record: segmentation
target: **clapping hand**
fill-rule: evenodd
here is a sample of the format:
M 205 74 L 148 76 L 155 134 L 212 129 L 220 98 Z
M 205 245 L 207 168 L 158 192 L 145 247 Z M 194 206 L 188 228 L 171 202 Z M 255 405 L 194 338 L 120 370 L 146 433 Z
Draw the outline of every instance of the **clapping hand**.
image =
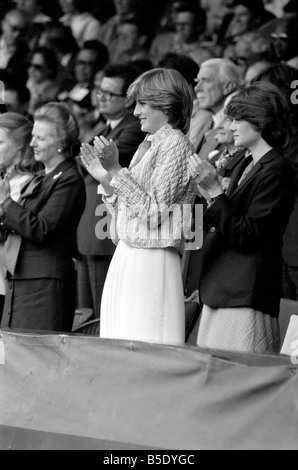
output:
M 83 164 L 91 176 L 96 180 L 102 184 L 109 176 L 107 172 L 103 167 L 101 163 L 100 156 L 99 152 L 95 148 L 88 144 L 83 144 L 81 148 L 81 160 Z
M 206 199 L 214 197 L 216 195 L 220 194 L 223 190 L 219 180 L 219 177 L 215 169 L 209 162 L 201 160 L 199 156 L 196 154 L 190 157 L 190 162 L 189 167 L 191 175 L 195 180 L 201 193 Z
M 119 162 L 119 151 L 116 144 L 113 140 L 108 141 L 106 138 L 101 136 L 102 137 L 96 137 L 94 141 L 94 147 L 98 154 L 101 162 L 102 167 L 113 176 L 121 169 Z

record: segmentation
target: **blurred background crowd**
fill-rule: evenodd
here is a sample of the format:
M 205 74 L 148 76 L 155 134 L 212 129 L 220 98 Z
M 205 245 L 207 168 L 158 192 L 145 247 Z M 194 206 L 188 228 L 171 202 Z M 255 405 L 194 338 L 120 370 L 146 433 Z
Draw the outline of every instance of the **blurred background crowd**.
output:
M 32 119 L 35 112 L 44 104 L 55 101 L 67 104 L 79 120 L 81 141 L 91 143 L 99 134 L 115 139 L 119 149 L 121 166 L 126 167 L 144 138 L 139 122 L 133 115 L 133 103 L 125 96 L 129 86 L 142 73 L 159 66 L 178 69 L 192 87 L 194 102 L 193 118 L 189 137 L 196 150 L 210 159 L 221 171 L 235 151 L 232 137 L 220 115 L 227 97 L 242 85 L 248 85 L 259 79 L 275 82 L 289 98 L 293 92 L 291 85 L 298 77 L 298 4 L 296 0 L 73 0 L 0 0 L 0 80 L 6 84 L 4 100 L 7 111 L 17 113 Z M 78 229 L 78 247 L 80 254 L 78 265 L 78 306 L 92 308 L 95 317 L 99 317 L 102 291 L 106 275 L 114 250 L 112 242 L 96 240 L 94 229 L 97 220 L 94 214 L 99 203 L 96 190 L 98 184 L 85 174 L 87 204 Z M 296 239 L 298 224 L 298 202 L 286 236 L 285 253 L 285 296 L 298 301 L 298 243 Z M 203 71 L 202 63 L 214 58 L 219 58 L 233 64 L 231 69 L 218 68 L 218 80 L 235 84 L 227 92 L 219 91 L 213 77 L 212 90 L 209 94 L 209 102 L 204 104 L 202 98 L 202 81 L 212 80 Z M 197 289 L 198 279 L 195 273 L 199 260 L 199 252 L 188 259 L 185 277 L 188 294 Z M 297 176 L 298 158 L 298 129 L 296 111 L 292 106 L 293 114 L 294 138 L 287 157 L 293 165 Z M 204 147 L 215 121 L 216 145 Z M 223 170 L 222 176 L 228 176 Z

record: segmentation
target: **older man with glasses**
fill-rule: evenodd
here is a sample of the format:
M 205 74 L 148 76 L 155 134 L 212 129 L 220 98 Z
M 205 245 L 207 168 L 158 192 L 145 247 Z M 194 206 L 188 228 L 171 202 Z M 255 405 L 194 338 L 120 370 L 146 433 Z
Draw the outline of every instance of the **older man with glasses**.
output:
M 28 25 L 28 21 L 25 14 L 21 11 L 17 9 L 11 9 L 5 16 L 2 22 L 1 29 L 2 33 L 0 37 L 0 70 L 5 70 L 8 75 L 18 77 L 20 82 L 26 78 L 26 66 L 29 54 L 29 50 L 25 42 L 25 34 L 27 31 Z
M 113 139 L 118 147 L 120 155 L 120 163 L 122 167 L 128 167 L 134 154 L 144 138 L 144 134 L 141 130 L 140 121 L 133 115 L 134 107 L 134 101 L 127 97 L 127 90 L 137 77 L 138 73 L 133 66 L 129 65 L 110 65 L 104 70 L 103 75 L 97 74 L 94 91 L 97 96 L 101 120 L 97 126 L 90 135 L 88 141 L 93 141 L 95 136 L 103 135 L 108 139 Z M 103 287 L 115 247 L 110 239 L 103 233 L 95 233 L 95 229 L 101 224 L 105 225 L 107 220 L 103 211 L 104 207 L 101 196 L 97 194 L 98 183 L 86 172 L 85 168 L 81 167 L 85 180 L 87 199 L 86 207 L 78 228 L 78 248 L 81 255 L 81 260 L 78 264 L 78 280 L 79 308 L 92 308 L 95 318 L 100 318 L 100 310 Z M 96 238 L 99 234 L 102 239 Z

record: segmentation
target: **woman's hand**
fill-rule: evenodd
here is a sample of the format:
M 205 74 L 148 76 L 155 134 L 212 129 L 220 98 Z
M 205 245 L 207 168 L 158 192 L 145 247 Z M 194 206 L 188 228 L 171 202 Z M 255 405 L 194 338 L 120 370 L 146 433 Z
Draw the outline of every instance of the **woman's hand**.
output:
M 119 163 L 119 151 L 116 144 L 113 140 L 108 141 L 107 139 L 101 136 L 102 137 L 96 137 L 94 141 L 94 147 L 100 157 L 101 164 L 104 169 L 109 172 L 112 177 L 120 171 L 121 167 Z
M 81 148 L 81 159 L 83 164 L 90 175 L 96 180 L 104 186 L 109 186 L 111 179 L 108 172 L 104 169 L 101 163 L 99 154 L 95 148 L 88 144 L 83 144 Z
M 206 199 L 210 199 L 224 192 L 220 182 L 219 177 L 215 169 L 209 162 L 201 160 L 199 156 L 196 154 L 190 157 L 190 162 L 189 167 L 191 175 L 195 180 L 198 186 L 199 191 Z

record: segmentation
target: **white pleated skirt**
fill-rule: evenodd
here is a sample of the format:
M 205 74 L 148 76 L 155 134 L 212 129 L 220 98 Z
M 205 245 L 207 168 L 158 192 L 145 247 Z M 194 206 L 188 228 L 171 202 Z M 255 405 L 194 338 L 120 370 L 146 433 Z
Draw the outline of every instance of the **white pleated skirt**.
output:
M 101 338 L 119 339 L 171 345 L 185 345 L 185 315 L 183 286 L 181 270 L 181 261 L 178 251 L 174 249 L 140 249 L 131 247 L 121 241 L 117 248 L 108 273 L 102 299 L 101 318 Z
M 205 305 L 203 308 L 197 343 L 200 348 L 224 350 L 237 352 L 262 354 L 265 353 L 280 353 L 280 331 L 278 319 L 273 318 L 258 311 L 248 308 L 213 309 Z

